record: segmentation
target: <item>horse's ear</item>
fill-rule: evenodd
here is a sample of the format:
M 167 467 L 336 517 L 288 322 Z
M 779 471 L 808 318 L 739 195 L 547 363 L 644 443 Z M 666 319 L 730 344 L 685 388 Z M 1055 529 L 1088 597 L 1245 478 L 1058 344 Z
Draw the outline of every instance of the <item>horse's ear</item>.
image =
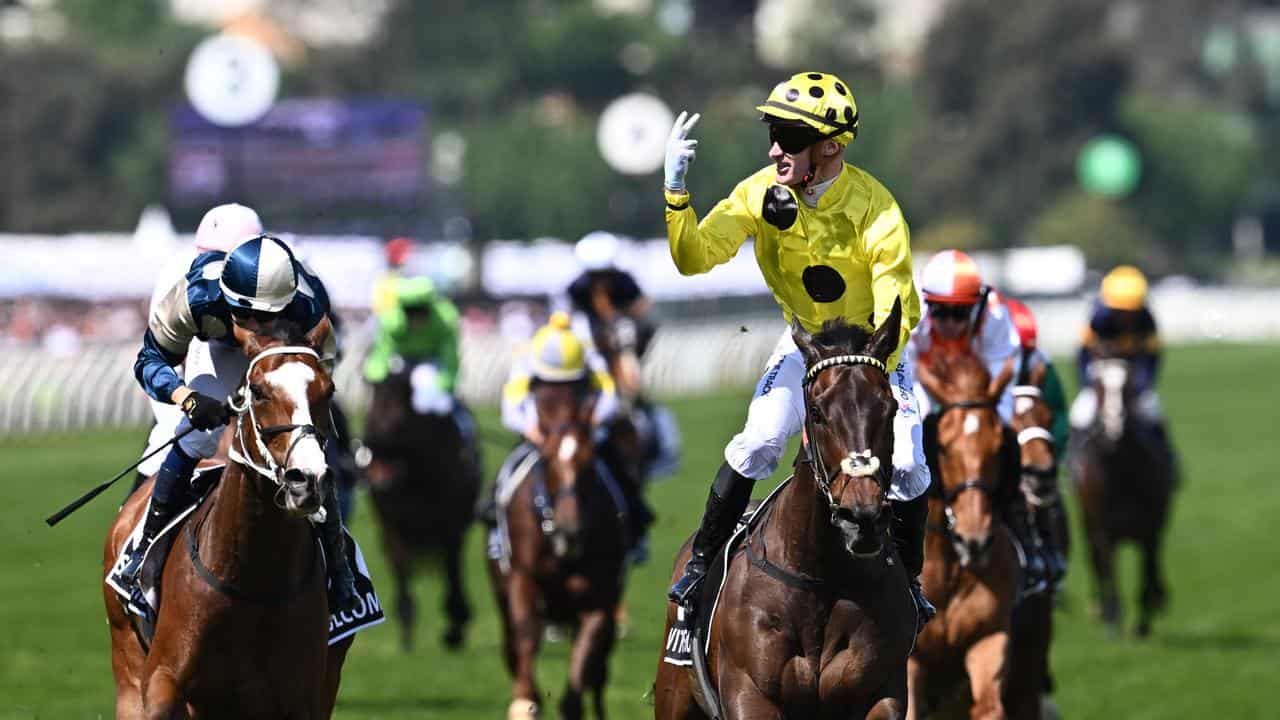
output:
M 237 324 L 232 321 L 231 326 L 232 335 L 236 342 L 242 349 L 245 355 L 250 358 L 256 357 L 262 350 L 262 344 L 258 335 L 252 331 Z
M 864 350 L 865 353 L 883 362 L 887 362 L 888 359 L 898 347 L 901 326 L 902 306 L 901 298 L 897 297 L 889 314 L 886 318 L 870 337 Z M 887 368 L 891 373 L 893 368 Z
M 806 366 L 811 365 L 819 359 L 819 355 L 818 350 L 812 336 L 803 326 L 799 319 L 793 315 L 791 322 L 791 331 L 792 337 L 805 360 Z
M 937 399 L 943 399 L 946 395 L 944 388 L 944 384 L 934 364 L 938 362 L 943 362 L 941 358 L 936 358 L 933 363 L 917 363 L 916 370 L 917 379 L 930 396 Z
M 1014 376 L 1013 366 L 1016 356 L 1010 356 L 1005 362 L 999 373 L 990 382 L 987 393 L 989 398 L 993 400 L 997 400 Z
M 331 323 L 326 313 L 321 319 L 304 337 L 304 342 L 306 346 L 311 348 L 323 357 L 331 355 L 331 342 L 333 334 Z

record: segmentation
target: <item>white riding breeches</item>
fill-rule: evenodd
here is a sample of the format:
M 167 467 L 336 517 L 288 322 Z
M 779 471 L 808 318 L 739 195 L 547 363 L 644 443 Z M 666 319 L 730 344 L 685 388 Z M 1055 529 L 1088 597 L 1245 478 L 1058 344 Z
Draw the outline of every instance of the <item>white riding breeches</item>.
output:
M 1080 389 L 1069 410 L 1069 424 L 1073 430 L 1084 430 L 1091 426 L 1097 413 L 1098 405 L 1097 393 L 1093 387 L 1085 387 Z M 1139 394 L 1133 406 L 1135 415 L 1139 418 L 1150 423 L 1159 423 L 1163 421 L 1163 412 L 1161 403 L 1155 389 L 1150 389 Z
M 225 343 L 191 340 L 184 365 L 184 384 L 196 391 L 225 403 L 230 395 L 240 386 L 248 365 L 248 359 L 240 348 Z M 190 426 L 189 421 L 176 405 L 151 401 L 157 422 L 149 438 L 146 452 L 151 452 Z M 188 456 L 199 459 L 212 457 L 216 452 L 224 427 L 206 431 L 195 430 L 181 439 L 178 444 Z M 166 453 L 159 453 L 137 469 L 148 476 L 157 472 Z
M 802 355 L 796 346 L 789 330 L 785 330 L 774 349 L 750 404 L 744 429 L 727 444 L 724 456 L 730 467 L 743 476 L 755 480 L 767 478 L 777 469 L 789 440 L 803 428 L 805 409 L 802 383 L 806 370 Z M 911 388 L 912 369 L 905 359 L 892 371 L 889 380 L 899 408 L 893 422 L 894 442 L 892 457 L 894 468 L 889 494 L 890 499 L 902 501 L 918 498 L 930 485 L 930 476 L 923 452 L 921 420 Z

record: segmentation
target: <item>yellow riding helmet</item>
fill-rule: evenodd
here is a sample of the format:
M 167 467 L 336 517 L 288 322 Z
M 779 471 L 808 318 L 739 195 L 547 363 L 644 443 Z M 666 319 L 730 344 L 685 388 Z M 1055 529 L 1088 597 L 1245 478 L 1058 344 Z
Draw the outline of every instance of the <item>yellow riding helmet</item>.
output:
M 547 324 L 536 332 L 531 343 L 531 352 L 534 378 L 546 382 L 570 382 L 580 380 L 587 375 L 584 344 L 569 330 L 571 323 L 569 315 L 561 311 L 552 314 Z
M 1101 285 L 1101 300 L 1105 306 L 1112 309 L 1134 311 L 1140 309 L 1144 306 L 1148 289 L 1148 282 L 1142 272 L 1133 266 L 1123 265 L 1112 269 L 1103 279 Z
M 856 138 L 859 118 L 856 102 L 848 85 L 832 74 L 813 72 L 806 72 L 797 74 L 775 86 L 764 103 L 756 107 L 766 121 L 782 120 L 798 122 L 808 126 L 844 146 Z

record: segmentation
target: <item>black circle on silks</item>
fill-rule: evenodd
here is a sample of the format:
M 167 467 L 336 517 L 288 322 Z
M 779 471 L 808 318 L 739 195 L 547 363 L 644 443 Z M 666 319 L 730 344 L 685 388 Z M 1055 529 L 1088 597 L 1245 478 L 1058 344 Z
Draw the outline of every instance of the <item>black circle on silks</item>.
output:
M 802 281 L 810 297 L 817 302 L 824 303 L 834 302 L 844 294 L 846 287 L 845 281 L 835 269 L 826 265 L 814 265 L 806 268 L 802 275 Z
M 762 210 L 762 216 L 765 221 L 781 230 L 785 230 L 791 227 L 797 219 L 798 211 L 796 200 L 792 192 L 782 185 L 773 185 L 765 192 Z

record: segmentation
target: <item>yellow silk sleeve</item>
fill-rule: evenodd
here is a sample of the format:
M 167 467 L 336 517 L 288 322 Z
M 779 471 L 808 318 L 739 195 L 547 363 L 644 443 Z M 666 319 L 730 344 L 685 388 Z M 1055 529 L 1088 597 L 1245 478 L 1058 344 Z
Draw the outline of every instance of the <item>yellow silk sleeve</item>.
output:
M 729 197 L 721 200 L 701 222 L 691 205 L 691 196 L 687 193 L 675 193 L 669 190 L 664 191 L 667 207 L 665 214 L 671 254 L 677 269 L 684 275 L 700 274 L 728 261 L 735 255 L 747 238 L 756 232 L 757 220 L 747 204 L 747 191 L 745 183 L 740 183 Z
M 919 299 L 914 285 L 908 227 L 897 203 L 881 188 L 881 202 L 873 204 L 873 213 L 863 234 L 867 258 L 870 269 L 874 311 L 873 323 L 878 328 L 891 313 L 895 300 L 901 299 L 902 313 L 898 345 L 886 366 L 891 370 L 896 367 L 902 352 L 909 340 L 912 329 L 918 324 L 921 316 Z

